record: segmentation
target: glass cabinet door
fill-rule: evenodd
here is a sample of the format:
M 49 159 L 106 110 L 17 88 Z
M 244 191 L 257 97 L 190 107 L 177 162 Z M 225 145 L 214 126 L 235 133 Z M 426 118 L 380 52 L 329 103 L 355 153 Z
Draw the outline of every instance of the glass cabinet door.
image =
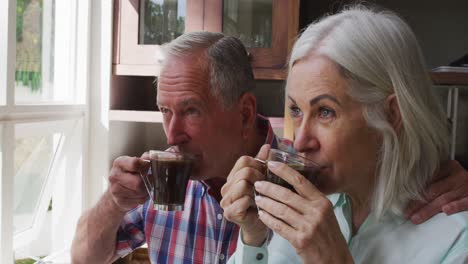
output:
M 169 42 L 184 33 L 185 29 L 186 11 L 186 0 L 140 0 L 139 33 L 139 44 L 148 45 L 160 45 L 164 43 Z
M 114 0 L 114 36 L 113 59 L 113 72 L 117 75 L 142 76 L 157 76 L 160 70 L 160 66 L 156 55 L 159 51 L 160 45 L 171 41 L 186 32 L 203 30 L 204 0 Z
M 240 39 L 247 48 L 271 48 L 272 32 L 272 12 L 273 0 L 223 0 L 222 32 L 228 35 L 234 36 Z
M 255 79 L 284 80 L 286 76 L 285 68 L 287 57 L 298 31 L 299 13 L 299 0 L 204 0 L 203 25 L 203 29 L 207 31 L 219 32 L 239 38 L 247 48 L 251 56 L 251 61 L 254 73 Z

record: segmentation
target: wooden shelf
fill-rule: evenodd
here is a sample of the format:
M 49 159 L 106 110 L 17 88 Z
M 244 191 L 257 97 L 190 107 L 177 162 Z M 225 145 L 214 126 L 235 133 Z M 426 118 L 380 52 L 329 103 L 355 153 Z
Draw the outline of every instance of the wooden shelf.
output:
M 434 84 L 441 85 L 468 85 L 468 74 L 466 73 L 459 73 L 453 72 L 455 73 L 440 72 L 436 72 L 438 73 L 431 73 L 431 80 L 432 78 Z
M 439 85 L 468 85 L 468 67 L 456 67 L 442 66 L 436 68 L 431 71 L 430 75 L 432 80 L 434 84 Z
M 109 113 L 109 120 L 114 121 L 140 122 L 153 123 L 161 123 L 163 122 L 163 118 L 161 112 L 155 111 L 143 111 L 123 110 L 110 110 Z

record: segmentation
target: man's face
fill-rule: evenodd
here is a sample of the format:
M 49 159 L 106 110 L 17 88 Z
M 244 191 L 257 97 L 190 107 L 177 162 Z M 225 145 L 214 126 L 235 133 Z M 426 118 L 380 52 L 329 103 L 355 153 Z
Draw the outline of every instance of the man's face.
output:
M 242 117 L 238 105 L 234 104 L 230 109 L 224 109 L 221 102 L 210 93 L 209 72 L 199 65 L 198 58 L 193 56 L 182 58 L 172 58 L 164 66 L 158 79 L 157 104 L 163 115 L 163 125 L 168 144 L 174 146 L 180 151 L 197 155 L 198 160 L 192 174 L 192 179 L 203 180 L 227 177 L 237 158 L 242 155 L 244 146 L 242 136 Z

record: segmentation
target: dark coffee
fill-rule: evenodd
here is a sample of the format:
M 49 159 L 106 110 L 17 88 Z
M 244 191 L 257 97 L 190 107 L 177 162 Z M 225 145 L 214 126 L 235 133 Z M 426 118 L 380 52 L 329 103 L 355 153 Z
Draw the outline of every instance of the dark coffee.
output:
M 152 177 L 154 184 L 154 190 L 153 194 L 154 198 L 154 204 L 167 205 L 182 205 L 184 204 L 186 189 L 191 172 L 193 161 L 191 160 L 156 160 L 152 159 L 151 162 Z
M 316 184 L 316 181 L 318 169 L 315 167 L 311 167 L 305 166 L 301 164 L 288 164 L 288 166 L 292 168 L 298 172 L 311 182 L 312 184 Z M 276 175 L 269 170 L 267 172 L 266 180 L 279 185 L 289 189 L 294 192 L 296 192 L 292 185 L 291 185 L 281 178 Z

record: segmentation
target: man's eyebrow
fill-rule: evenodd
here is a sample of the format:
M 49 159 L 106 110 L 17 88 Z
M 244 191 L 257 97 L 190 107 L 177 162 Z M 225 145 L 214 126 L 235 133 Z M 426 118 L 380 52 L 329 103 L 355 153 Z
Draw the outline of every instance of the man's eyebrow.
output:
M 181 101 L 177 105 L 180 107 L 185 107 L 189 105 L 203 106 L 202 105 L 204 104 L 201 101 L 193 98 L 192 98 Z M 157 105 L 161 105 L 161 102 L 159 101 L 157 101 Z
M 202 105 L 202 102 L 199 100 L 193 98 L 189 98 L 191 99 L 184 100 L 177 105 L 184 107 L 185 107 L 189 105 L 193 105 L 200 106 Z

